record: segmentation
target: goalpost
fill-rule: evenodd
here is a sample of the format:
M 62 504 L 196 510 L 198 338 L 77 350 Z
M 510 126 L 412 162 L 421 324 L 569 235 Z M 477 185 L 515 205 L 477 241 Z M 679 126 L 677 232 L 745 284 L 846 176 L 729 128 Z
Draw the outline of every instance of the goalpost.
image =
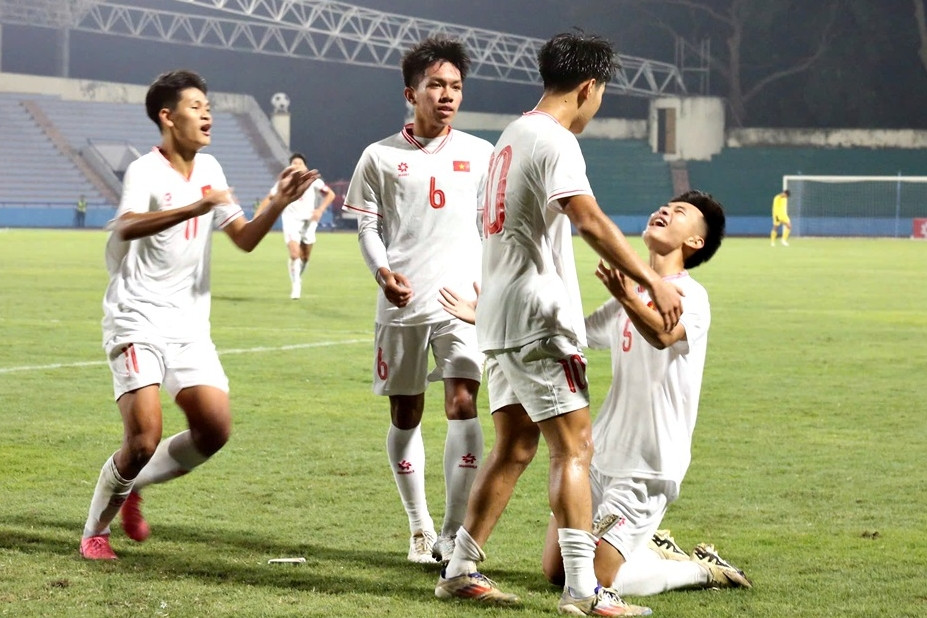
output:
M 784 175 L 782 188 L 789 190 L 788 210 L 792 225 L 792 234 L 806 236 L 878 236 L 927 238 L 927 176 L 828 176 Z

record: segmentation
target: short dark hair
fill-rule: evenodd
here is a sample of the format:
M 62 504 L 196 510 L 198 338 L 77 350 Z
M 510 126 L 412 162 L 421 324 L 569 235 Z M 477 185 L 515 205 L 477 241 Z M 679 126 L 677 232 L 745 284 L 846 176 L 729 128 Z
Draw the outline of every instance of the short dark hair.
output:
M 304 164 L 308 162 L 304 154 L 300 152 L 294 152 L 290 155 L 289 160 L 288 160 L 290 164 L 292 164 L 294 160 L 298 158 L 302 160 Z
M 596 35 L 587 35 L 581 32 L 558 34 L 546 42 L 537 53 L 538 67 L 545 89 L 554 92 L 568 92 L 586 80 L 594 78 L 600 84 L 608 84 L 620 66 L 610 42 Z
M 720 246 L 725 234 L 726 221 L 723 206 L 711 194 L 697 190 L 690 190 L 673 198 L 671 202 L 685 202 L 693 205 L 702 213 L 706 226 L 706 232 L 703 246 L 690 255 L 684 262 L 684 267 L 688 269 L 693 268 L 711 259 Z
M 429 37 L 408 50 L 401 60 L 401 67 L 405 86 L 415 88 L 424 76 L 426 69 L 435 62 L 442 61 L 449 62 L 457 68 L 461 75 L 461 80 L 465 79 L 468 73 L 471 61 L 465 47 L 460 41 L 443 37 Z
M 157 125 L 160 131 L 161 126 L 159 115 L 160 110 L 166 108 L 173 110 L 181 98 L 180 92 L 190 88 L 196 88 L 207 94 L 207 85 L 205 80 L 196 73 L 188 70 L 175 70 L 159 75 L 150 86 L 146 95 L 145 104 L 148 117 Z
M 789 189 L 785 189 L 783 192 L 786 197 L 790 196 L 790 191 Z

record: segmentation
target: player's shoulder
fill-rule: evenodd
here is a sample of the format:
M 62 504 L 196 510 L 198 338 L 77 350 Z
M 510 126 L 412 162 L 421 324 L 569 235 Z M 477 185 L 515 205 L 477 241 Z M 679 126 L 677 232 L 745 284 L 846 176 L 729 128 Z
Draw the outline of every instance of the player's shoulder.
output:
M 198 166 L 214 169 L 216 168 L 221 169 L 221 165 L 215 157 L 209 153 L 197 152 L 194 158 L 195 165 Z
M 454 129 L 454 139 L 470 148 L 492 151 L 494 147 L 492 143 L 485 139 L 472 134 L 465 131 Z
M 684 271 L 677 276 L 666 279 L 671 283 L 676 285 L 681 288 L 686 298 L 703 302 L 708 302 L 708 292 L 706 288 L 687 271 Z

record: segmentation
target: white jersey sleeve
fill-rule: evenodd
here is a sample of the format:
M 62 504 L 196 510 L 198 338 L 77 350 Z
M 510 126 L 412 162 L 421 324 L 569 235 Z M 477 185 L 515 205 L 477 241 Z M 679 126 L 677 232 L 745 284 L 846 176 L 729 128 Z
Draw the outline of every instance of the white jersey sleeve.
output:
M 585 324 L 588 346 L 593 349 L 610 349 L 614 333 L 617 330 L 620 318 L 624 315 L 624 310 L 620 303 L 615 298 L 611 298 L 585 319 Z

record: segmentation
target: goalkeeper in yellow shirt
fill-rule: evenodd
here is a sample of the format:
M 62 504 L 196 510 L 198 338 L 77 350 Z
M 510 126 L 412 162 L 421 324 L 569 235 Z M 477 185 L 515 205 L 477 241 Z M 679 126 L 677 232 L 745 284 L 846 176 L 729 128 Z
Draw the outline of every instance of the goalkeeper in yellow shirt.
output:
M 775 196 L 772 205 L 772 214 L 773 226 L 770 234 L 771 246 L 776 246 L 777 229 L 781 224 L 782 242 L 782 246 L 789 246 L 788 240 L 791 230 L 791 225 L 787 210 L 788 200 L 790 193 L 788 188 Z

